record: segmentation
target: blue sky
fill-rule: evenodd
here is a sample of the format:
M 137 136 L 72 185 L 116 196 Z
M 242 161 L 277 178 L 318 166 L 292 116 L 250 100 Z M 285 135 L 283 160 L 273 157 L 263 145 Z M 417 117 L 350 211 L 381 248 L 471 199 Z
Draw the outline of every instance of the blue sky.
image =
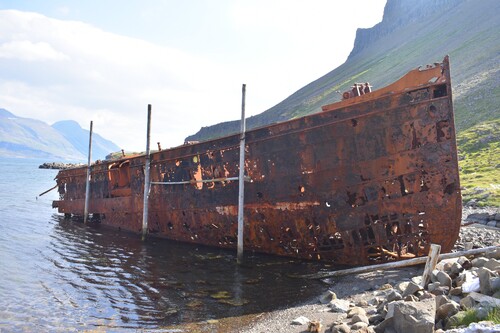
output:
M 198 131 L 200 127 L 239 118 L 241 105 L 241 83 L 247 84 L 247 116 L 258 114 L 278 103 L 297 90 L 342 64 L 351 50 L 357 28 L 368 28 L 381 21 L 385 0 L 335 1 L 318 0 L 306 1 L 291 0 L 217 1 L 198 0 L 188 1 L 124 1 L 110 0 L 62 1 L 58 0 L 32 1 L 0 1 L 0 106 L 19 116 L 39 119 L 50 124 L 59 120 L 71 119 L 79 122 L 82 127 L 88 128 L 90 120 L 94 120 L 94 130 L 127 150 L 144 150 L 147 103 L 153 105 L 152 140 L 168 147 L 182 144 L 185 137 Z

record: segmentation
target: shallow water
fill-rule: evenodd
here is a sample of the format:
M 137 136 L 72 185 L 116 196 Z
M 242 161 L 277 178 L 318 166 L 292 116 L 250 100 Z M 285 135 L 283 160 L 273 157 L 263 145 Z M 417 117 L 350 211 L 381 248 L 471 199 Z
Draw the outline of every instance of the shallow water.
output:
M 293 278 L 289 275 L 314 273 L 320 269 L 321 265 L 282 258 L 246 253 L 244 266 L 237 266 L 235 252 L 152 238 L 143 243 L 137 235 L 96 225 L 84 225 L 76 221 L 66 220 L 51 207 L 52 200 L 58 198 L 56 189 L 41 197 L 36 196 L 55 185 L 56 170 L 42 170 L 37 168 L 44 160 L 0 159 L 0 331 L 14 332 L 18 331 L 59 332 L 89 330 L 101 328 L 109 332 L 135 331 L 139 328 L 154 329 L 164 326 L 262 312 L 293 305 L 318 295 L 325 288 L 320 282 Z

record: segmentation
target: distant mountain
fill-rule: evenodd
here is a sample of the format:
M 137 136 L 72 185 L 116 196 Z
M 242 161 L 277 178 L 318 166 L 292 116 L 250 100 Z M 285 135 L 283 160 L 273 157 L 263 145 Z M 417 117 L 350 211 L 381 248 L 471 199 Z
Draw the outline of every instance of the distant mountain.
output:
M 75 122 L 71 121 L 60 122 L 51 126 L 41 121 L 33 119 L 19 117 L 4 109 L 0 109 L 0 156 L 6 157 L 27 158 L 41 158 L 49 160 L 84 161 L 87 159 L 88 144 L 88 134 L 90 132 L 83 129 Z M 116 145 L 94 133 L 93 136 L 93 159 L 104 159 L 106 155 L 119 149 Z
M 260 114 L 246 119 L 248 129 L 283 121 L 321 111 L 321 106 L 340 100 L 340 92 L 347 91 L 354 82 L 370 82 L 375 89 L 380 88 L 396 80 L 410 70 L 419 66 L 441 61 L 446 54 L 450 55 L 454 100 L 457 128 L 461 131 L 481 122 L 500 118 L 500 113 L 498 107 L 500 99 L 500 33 L 500 0 L 388 0 L 385 8 L 382 22 L 369 29 L 358 29 L 353 50 L 344 64 L 305 86 L 275 106 Z M 186 138 L 186 141 L 202 141 L 239 132 L 239 120 L 201 128 L 199 132 Z
M 60 121 L 53 124 L 52 127 L 65 137 L 76 149 L 86 157 L 88 153 L 89 131 L 82 128 L 77 122 L 70 120 Z M 109 153 L 119 151 L 120 149 L 117 145 L 94 132 L 92 138 L 92 159 L 104 159 Z

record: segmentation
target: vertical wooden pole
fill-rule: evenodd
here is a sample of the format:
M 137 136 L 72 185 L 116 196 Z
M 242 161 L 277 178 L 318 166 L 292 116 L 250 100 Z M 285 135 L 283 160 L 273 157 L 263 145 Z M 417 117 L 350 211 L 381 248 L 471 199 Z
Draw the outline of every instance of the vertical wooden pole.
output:
M 242 103 L 241 120 L 240 139 L 239 174 L 239 185 L 238 208 L 238 226 L 237 249 L 237 263 L 240 264 L 243 262 L 243 240 L 244 218 L 244 186 L 245 154 L 245 133 L 246 129 L 245 118 L 245 102 L 246 86 L 244 83 L 242 86 Z
M 150 188 L 150 142 L 151 108 L 151 104 L 148 104 L 147 133 L 146 155 L 145 158 L 145 167 L 144 174 L 145 172 L 144 185 L 143 208 L 143 214 L 142 235 L 142 240 L 145 240 L 148 230 L 148 204 Z
M 440 245 L 435 244 L 431 244 L 431 245 L 424 270 L 422 278 L 421 287 L 425 288 L 429 282 L 433 270 L 434 270 L 439 258 L 441 247 Z
M 88 214 L 89 197 L 90 191 L 90 176 L 91 166 L 92 144 L 93 122 L 91 120 L 90 125 L 89 143 L 88 156 L 88 161 L 86 179 L 86 190 L 85 194 L 84 213 L 84 224 L 87 224 Z

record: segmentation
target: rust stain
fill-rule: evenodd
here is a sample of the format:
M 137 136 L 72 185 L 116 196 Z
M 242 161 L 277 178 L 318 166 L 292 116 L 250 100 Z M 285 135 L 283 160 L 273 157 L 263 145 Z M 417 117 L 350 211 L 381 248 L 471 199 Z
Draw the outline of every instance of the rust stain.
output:
M 246 132 L 245 173 L 252 181 L 245 185 L 245 216 L 244 245 L 246 249 L 273 254 L 352 265 L 384 262 L 426 254 L 431 243 L 441 244 L 443 252 L 450 251 L 458 236 L 461 216 L 461 200 L 448 57 L 441 63 L 413 70 L 391 85 L 374 91 L 365 83 L 354 85 L 341 102 L 323 106 L 323 112 Z M 215 246 L 232 248 L 236 247 L 238 182 L 230 179 L 238 175 L 239 151 L 239 134 L 218 139 L 159 151 L 151 155 L 151 182 L 173 182 L 178 185 L 152 185 L 149 204 L 149 233 L 160 237 Z M 137 232 L 141 230 L 145 156 L 135 156 L 112 162 L 106 161 L 92 165 L 89 209 L 94 219 L 104 224 Z M 61 170 L 56 178 L 61 198 L 53 203 L 60 213 L 79 216 L 83 212 L 86 168 Z

